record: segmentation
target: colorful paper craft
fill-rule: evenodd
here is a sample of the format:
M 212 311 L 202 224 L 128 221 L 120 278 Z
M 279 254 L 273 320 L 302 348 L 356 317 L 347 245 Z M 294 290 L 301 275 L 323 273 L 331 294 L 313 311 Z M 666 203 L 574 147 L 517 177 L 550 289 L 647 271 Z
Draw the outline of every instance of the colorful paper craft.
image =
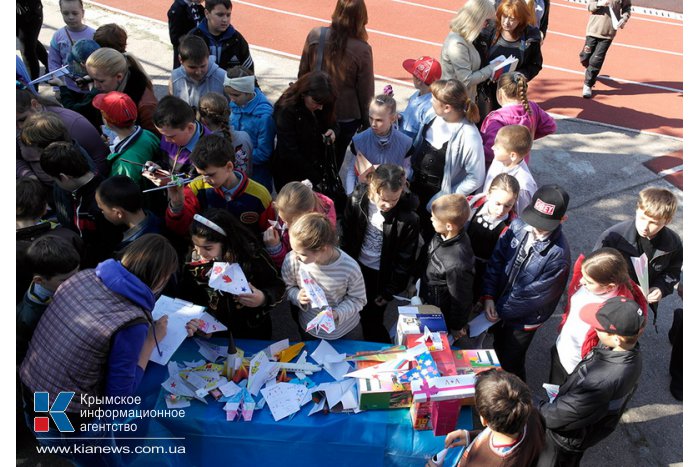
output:
M 238 263 L 215 262 L 212 267 L 209 282 L 209 286 L 215 289 L 230 293 L 235 295 L 252 293 L 246 277 Z
M 308 390 L 304 385 L 293 384 L 289 383 L 279 383 L 269 387 L 263 388 L 261 392 L 275 420 L 278 421 L 300 410 L 302 400 L 304 399 Z
M 416 365 L 417 366 L 399 377 L 399 381 L 405 383 L 415 380 L 429 379 L 441 376 L 438 370 L 435 362 L 429 352 L 426 352 L 415 356 Z
M 336 328 L 334 319 L 333 318 L 332 309 L 326 308 L 320 312 L 307 324 L 306 331 L 309 332 L 314 329 L 317 334 L 321 330 L 329 334 L 335 331 Z
M 256 396 L 262 387 L 267 381 L 276 377 L 279 367 L 274 362 L 270 362 L 263 351 L 261 351 L 250 361 L 249 380 L 248 378 L 247 388 L 251 395 Z
M 302 286 L 309 297 L 311 307 L 317 309 L 323 309 L 329 306 L 327 299 L 323 290 L 305 268 L 301 267 L 299 270 L 300 277 L 302 282 Z
M 551 384 L 547 383 L 543 383 L 543 385 L 542 385 L 546 392 L 550 403 L 555 402 L 553 401 L 557 398 L 560 386 L 558 385 Z

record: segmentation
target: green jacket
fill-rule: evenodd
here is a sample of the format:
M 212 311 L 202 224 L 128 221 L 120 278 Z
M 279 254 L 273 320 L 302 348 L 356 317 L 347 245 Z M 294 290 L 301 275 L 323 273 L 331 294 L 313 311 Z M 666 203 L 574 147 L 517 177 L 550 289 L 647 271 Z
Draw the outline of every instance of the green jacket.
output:
M 107 158 L 111 165 L 110 177 L 118 175 L 125 175 L 127 176 L 143 187 L 146 180 L 141 176 L 142 167 L 125 161 L 126 160 L 140 164 L 144 164 L 147 161 L 159 161 L 160 157 L 160 138 L 151 132 L 137 126 L 137 130 L 128 137 L 117 144 L 113 151 Z

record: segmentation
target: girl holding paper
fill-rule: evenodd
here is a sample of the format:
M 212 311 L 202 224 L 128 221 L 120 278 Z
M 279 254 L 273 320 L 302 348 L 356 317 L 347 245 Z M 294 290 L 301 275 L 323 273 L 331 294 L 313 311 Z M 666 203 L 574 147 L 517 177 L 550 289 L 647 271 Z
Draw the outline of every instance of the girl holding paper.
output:
M 234 337 L 267 340 L 272 338 L 272 319 L 269 312 L 280 302 L 284 289 L 284 285 L 271 259 L 260 242 L 234 215 L 223 209 L 209 209 L 202 215 L 196 214 L 190 227 L 190 232 L 193 248 L 185 264 L 182 281 L 178 296 L 201 306 L 207 306 L 211 314 L 228 327 Z M 249 293 L 234 294 L 212 288 L 209 283 L 215 262 L 238 263 L 245 277 L 244 285 L 249 289 Z M 194 320 L 188 323 L 188 334 L 192 335 L 198 331 L 198 321 Z M 223 280 L 232 283 L 241 279 L 234 276 Z

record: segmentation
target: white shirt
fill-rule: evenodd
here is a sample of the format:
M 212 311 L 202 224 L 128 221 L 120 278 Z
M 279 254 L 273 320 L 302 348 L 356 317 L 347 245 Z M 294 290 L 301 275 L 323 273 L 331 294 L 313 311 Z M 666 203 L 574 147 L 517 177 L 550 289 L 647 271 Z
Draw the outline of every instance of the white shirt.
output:
M 360 263 L 369 268 L 375 270 L 380 270 L 381 253 L 383 240 L 383 231 L 384 217 L 382 213 L 370 199 L 368 205 L 368 215 L 369 219 L 358 259 Z
M 494 178 L 501 173 L 506 173 L 516 178 L 520 187 L 519 195 L 514 208 L 519 216 L 529 204 L 538 187 L 527 165 L 524 160 L 512 167 L 507 167 L 501 162 L 494 159 L 486 175 L 483 192 L 487 193 Z
M 461 121 L 452 123 L 448 123 L 442 117 L 436 117 L 426 133 L 426 139 L 433 147 L 439 149 L 443 146 L 445 142 L 449 141 L 454 134 L 459 130 L 463 123 Z

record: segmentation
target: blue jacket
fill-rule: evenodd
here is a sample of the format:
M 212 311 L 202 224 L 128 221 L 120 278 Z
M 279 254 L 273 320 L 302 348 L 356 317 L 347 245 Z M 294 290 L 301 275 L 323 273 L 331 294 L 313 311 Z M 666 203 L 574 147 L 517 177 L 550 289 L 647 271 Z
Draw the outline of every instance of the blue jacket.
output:
M 524 329 L 535 329 L 550 317 L 556 307 L 561 296 L 565 289 L 571 264 L 570 251 L 568 243 L 560 225 L 544 241 L 535 241 L 522 267 L 509 285 L 509 279 L 519 247 L 529 233 L 527 224 L 521 219 L 516 219 L 498 241 L 487 266 L 483 281 L 483 295 L 494 299 L 499 317 L 509 326 Z
M 252 178 L 270 189 L 272 185 L 272 176 L 269 168 L 270 160 L 274 147 L 276 128 L 273 116 L 273 107 L 261 90 L 256 88 L 254 97 L 245 106 L 241 107 L 232 102 L 229 105 L 231 109 L 230 124 L 233 130 L 244 131 L 250 136 L 253 145 L 253 174 Z
M 208 45 L 210 50 L 210 55 L 216 56 L 216 63 L 224 70 L 240 65 L 254 72 L 254 64 L 250 52 L 248 43 L 242 35 L 230 25 L 220 36 L 213 36 L 209 31 L 207 25 L 207 19 L 205 18 L 189 33 L 203 38 Z

